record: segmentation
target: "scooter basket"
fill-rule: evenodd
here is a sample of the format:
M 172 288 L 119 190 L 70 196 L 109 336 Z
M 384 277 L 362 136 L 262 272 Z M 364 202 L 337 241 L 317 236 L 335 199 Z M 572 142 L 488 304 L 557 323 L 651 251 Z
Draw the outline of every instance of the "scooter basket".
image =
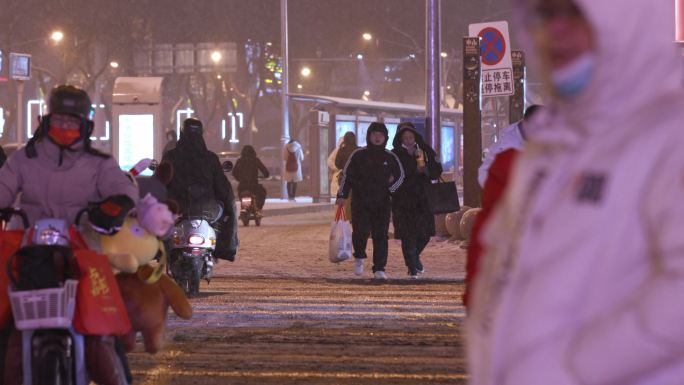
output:
M 78 280 L 65 280 L 63 287 L 34 290 L 16 291 L 10 285 L 9 292 L 9 296 L 16 327 L 19 330 L 23 330 L 45 328 L 67 328 L 71 326 L 75 309 Z

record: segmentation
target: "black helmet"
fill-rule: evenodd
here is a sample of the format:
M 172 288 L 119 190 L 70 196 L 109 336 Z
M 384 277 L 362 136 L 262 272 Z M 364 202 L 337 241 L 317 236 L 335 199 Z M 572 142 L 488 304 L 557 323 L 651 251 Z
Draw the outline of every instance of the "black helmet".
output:
M 91 101 L 87 93 L 83 90 L 74 86 L 68 85 L 61 85 L 52 89 L 49 100 L 49 114 L 68 114 L 80 117 L 80 118 L 89 119 L 91 110 Z
M 203 126 L 202 122 L 198 119 L 194 118 L 188 118 L 183 121 L 182 131 L 184 134 L 197 135 L 203 135 Z

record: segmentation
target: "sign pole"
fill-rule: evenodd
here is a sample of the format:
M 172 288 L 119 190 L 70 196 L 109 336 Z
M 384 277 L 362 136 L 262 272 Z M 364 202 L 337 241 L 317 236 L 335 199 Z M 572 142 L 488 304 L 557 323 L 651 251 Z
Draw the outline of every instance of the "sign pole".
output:
M 510 123 L 516 122 L 522 119 L 524 115 L 525 103 L 525 78 L 526 74 L 525 67 L 525 55 L 523 51 L 514 50 L 516 51 L 511 51 L 511 56 L 513 68 L 514 94 L 509 97 L 509 117 Z
M 289 123 L 289 71 L 288 34 L 288 21 L 287 8 L 288 10 L 287 0 L 281 0 L 281 49 L 283 70 L 281 95 L 282 101 L 282 124 L 281 147 L 282 152 L 290 140 Z M 287 187 L 285 179 L 285 160 L 281 160 L 281 193 L 282 199 L 287 199 Z
M 440 44 L 440 4 L 439 0 L 427 0 L 426 5 L 426 23 L 427 27 L 426 40 L 426 91 L 427 96 L 426 105 L 426 132 L 427 136 L 426 140 L 434 150 L 438 153 L 440 152 L 440 143 L 441 123 L 440 108 L 441 104 L 440 99 L 441 84 L 440 79 L 440 63 L 441 59 Z
M 22 122 L 23 114 L 24 90 L 25 85 L 23 80 L 16 80 L 17 88 L 17 105 L 16 112 L 17 110 L 16 128 L 16 143 L 21 144 L 23 141 L 23 120 Z
M 463 45 L 464 49 L 463 56 L 464 63 L 463 82 L 463 142 L 464 172 L 463 178 L 464 192 L 464 205 L 472 207 L 480 207 L 481 191 L 478 180 L 478 170 L 481 164 L 482 158 L 481 106 L 481 88 L 480 39 L 476 37 L 465 37 Z

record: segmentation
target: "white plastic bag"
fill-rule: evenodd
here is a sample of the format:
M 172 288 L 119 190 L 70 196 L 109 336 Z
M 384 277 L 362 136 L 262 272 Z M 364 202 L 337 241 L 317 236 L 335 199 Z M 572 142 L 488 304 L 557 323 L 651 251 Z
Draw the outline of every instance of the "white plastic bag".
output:
M 338 263 L 350 259 L 352 256 L 352 230 L 350 222 L 346 220 L 343 208 L 338 206 L 335 221 L 332 222 L 329 242 L 329 258 L 331 262 Z

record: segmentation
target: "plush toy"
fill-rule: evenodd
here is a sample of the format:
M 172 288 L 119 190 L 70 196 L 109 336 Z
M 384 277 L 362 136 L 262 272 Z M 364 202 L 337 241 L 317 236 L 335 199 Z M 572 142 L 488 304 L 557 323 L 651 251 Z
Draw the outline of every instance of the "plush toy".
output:
M 121 229 L 117 234 L 110 236 L 100 236 L 100 246 L 102 253 L 108 256 L 111 265 L 116 273 L 120 272 L 135 273 L 141 265 L 145 265 L 155 258 L 159 251 L 161 246 L 159 240 L 142 226 L 141 226 L 136 217 L 129 216 L 125 220 Z
M 170 278 L 163 273 L 159 279 L 152 283 L 146 283 L 153 271 L 152 266 L 142 266 L 136 274 L 121 273 L 116 276 L 118 284 L 126 306 L 132 326 L 132 331 L 125 335 L 123 339 L 126 351 L 130 352 L 134 349 L 136 333 L 141 332 L 144 341 L 145 351 L 149 353 L 155 353 L 161 348 L 169 305 L 180 318 L 188 319 L 192 318 L 192 309 L 182 289 Z
M 145 265 L 158 256 L 164 247 L 157 237 L 162 236 L 169 232 L 174 222 L 173 216 L 166 205 L 158 201 L 149 194 L 140 200 L 134 211 L 126 218 L 120 231 L 113 235 L 100 237 L 100 248 L 103 254 L 107 255 L 115 272 L 135 273 L 139 267 Z

